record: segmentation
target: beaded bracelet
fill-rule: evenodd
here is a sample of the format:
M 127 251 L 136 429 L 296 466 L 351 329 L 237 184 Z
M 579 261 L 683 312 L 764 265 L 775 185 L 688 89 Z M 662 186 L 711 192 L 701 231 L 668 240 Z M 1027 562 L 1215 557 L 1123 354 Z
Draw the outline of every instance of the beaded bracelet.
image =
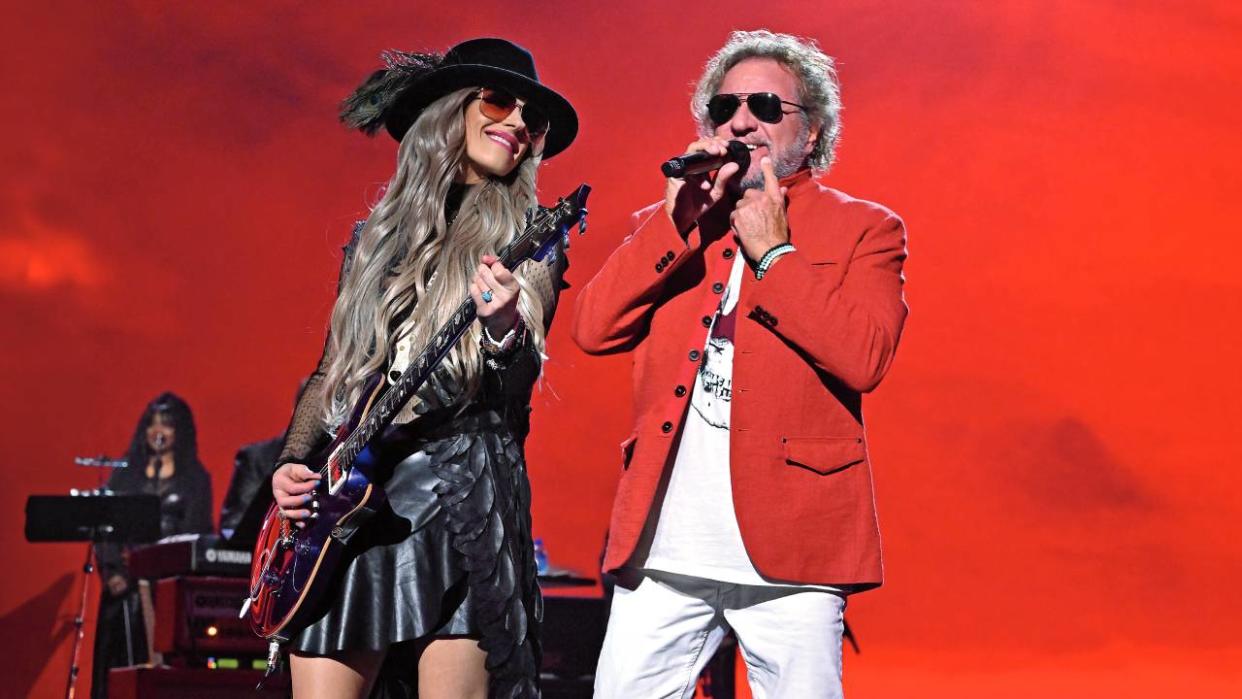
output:
M 764 254 L 756 266 L 755 271 L 756 280 L 762 279 L 768 270 L 774 263 L 778 259 L 782 256 L 796 250 L 796 249 L 791 243 L 783 243 L 772 248 Z
M 524 337 L 526 327 L 520 314 L 514 326 L 499 340 L 494 339 L 485 326 L 481 335 L 480 348 L 488 364 L 494 368 L 498 368 L 498 364 L 503 364 L 521 343 Z

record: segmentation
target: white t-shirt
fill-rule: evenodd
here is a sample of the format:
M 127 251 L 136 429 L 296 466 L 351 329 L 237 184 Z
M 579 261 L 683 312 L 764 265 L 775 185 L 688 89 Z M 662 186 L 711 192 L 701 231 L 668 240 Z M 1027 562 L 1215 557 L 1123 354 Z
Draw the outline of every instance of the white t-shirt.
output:
M 757 585 L 781 585 L 767 580 L 758 573 L 745 550 L 737 522 L 731 486 L 729 433 L 732 391 L 733 346 L 737 303 L 745 264 L 740 253 L 735 259 L 728 282 L 710 329 L 702 363 L 697 374 L 685 423 L 644 568 L 738 584 Z

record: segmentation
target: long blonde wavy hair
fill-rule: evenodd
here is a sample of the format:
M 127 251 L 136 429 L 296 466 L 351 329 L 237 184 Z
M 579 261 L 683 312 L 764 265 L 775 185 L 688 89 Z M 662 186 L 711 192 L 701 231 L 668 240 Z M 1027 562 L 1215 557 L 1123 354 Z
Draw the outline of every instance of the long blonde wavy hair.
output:
M 341 425 L 360 399 L 367 378 L 385 370 L 399 338 L 409 335 L 417 352 L 467 296 L 469 282 L 483 254 L 495 254 L 521 230 L 528 209 L 536 204 L 536 171 L 541 158 L 532 152 L 505 178 L 490 178 L 468 189 L 451 226 L 446 221 L 445 200 L 466 159 L 464 113 L 477 89 L 468 88 L 452 92 L 429 105 L 401 140 L 396 171 L 362 227 L 352 263 L 348 263 L 331 317 L 323 407 L 325 427 L 331 432 Z M 481 326 L 475 322 L 446 358 L 444 364 L 463 389 L 458 401 L 462 404 L 477 392 L 483 371 L 479 348 Z M 520 272 L 514 273 L 522 289 L 517 307 L 536 348 L 542 355 L 546 331 L 542 306 Z

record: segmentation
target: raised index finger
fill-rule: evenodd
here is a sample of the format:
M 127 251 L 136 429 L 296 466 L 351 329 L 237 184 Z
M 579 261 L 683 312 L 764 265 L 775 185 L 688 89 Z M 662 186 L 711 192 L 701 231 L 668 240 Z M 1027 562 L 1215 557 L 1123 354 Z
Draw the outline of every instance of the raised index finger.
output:
M 771 200 L 780 202 L 783 198 L 781 194 L 779 182 L 775 174 L 773 165 L 770 157 L 764 156 L 761 160 L 760 164 L 764 177 L 764 191 Z

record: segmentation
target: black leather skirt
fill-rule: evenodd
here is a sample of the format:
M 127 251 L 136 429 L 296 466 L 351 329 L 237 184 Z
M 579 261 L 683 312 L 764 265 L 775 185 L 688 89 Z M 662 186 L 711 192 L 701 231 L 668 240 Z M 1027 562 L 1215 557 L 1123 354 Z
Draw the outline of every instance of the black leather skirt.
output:
M 490 696 L 503 698 L 538 697 L 539 625 L 542 613 L 531 539 L 529 483 L 520 446 L 496 414 L 487 411 L 454 425 L 457 433 L 435 438 L 397 432 L 384 436 L 385 460 L 396 465 L 383 485 L 388 504 L 350 540 L 338 584 L 318 618 L 291 641 L 290 649 L 303 655 L 331 655 L 347 649 L 387 649 L 389 654 L 374 696 L 409 696 L 417 685 L 414 649 L 418 642 L 439 636 L 466 636 L 478 639 L 491 677 Z

